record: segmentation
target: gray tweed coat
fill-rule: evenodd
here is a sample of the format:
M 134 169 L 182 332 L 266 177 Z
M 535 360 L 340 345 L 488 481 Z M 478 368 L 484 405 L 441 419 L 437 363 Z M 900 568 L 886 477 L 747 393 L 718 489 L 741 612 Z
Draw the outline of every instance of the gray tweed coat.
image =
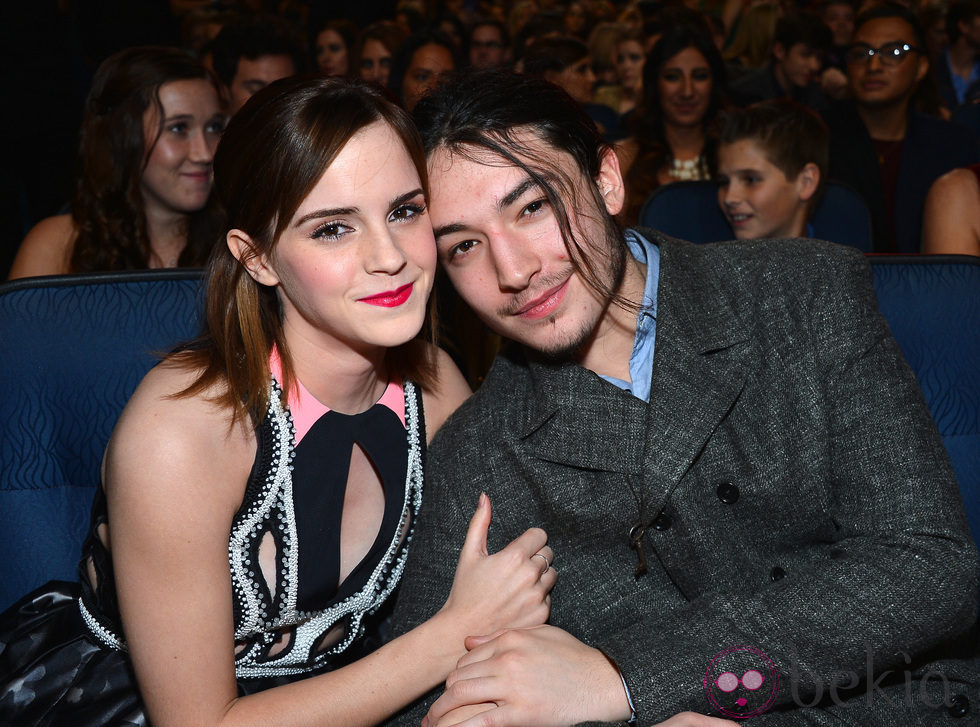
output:
M 459 547 L 481 490 L 494 501 L 491 552 L 533 525 L 547 529 L 559 572 L 550 622 L 605 652 L 620 667 L 632 692 L 640 725 L 652 724 L 685 709 L 719 716 L 756 713 L 751 725 L 884 725 L 980 724 L 976 638 L 978 563 L 950 465 L 916 383 L 877 309 L 868 263 L 857 251 L 828 244 L 801 240 L 692 245 L 642 230 L 662 251 L 651 403 L 642 402 L 576 365 L 535 362 L 516 347 L 499 357 L 482 387 L 446 424 L 431 444 L 423 508 L 395 613 L 396 632 L 410 628 L 440 608 L 449 590 Z M 722 670 L 740 677 L 753 668 L 764 676 L 762 689 L 719 691 Z M 649 572 L 636 579 L 637 556 L 627 534 L 639 517 L 647 529 L 642 541 Z M 415 725 L 426 707 L 422 703 L 394 720 Z

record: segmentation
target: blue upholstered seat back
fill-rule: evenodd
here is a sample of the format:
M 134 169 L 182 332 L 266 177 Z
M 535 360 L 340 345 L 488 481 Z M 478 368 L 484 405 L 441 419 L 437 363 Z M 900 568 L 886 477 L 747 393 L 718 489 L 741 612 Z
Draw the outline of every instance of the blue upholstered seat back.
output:
M 644 226 L 651 227 L 671 236 L 697 243 L 731 240 L 734 235 L 718 204 L 716 183 L 711 181 L 673 182 L 654 191 L 641 209 L 639 223 Z M 871 219 L 865 203 L 856 192 L 839 183 L 829 182 L 812 216 L 813 237 L 856 247 L 864 252 L 871 252 Z
M 965 256 L 911 256 L 873 256 L 871 260 L 879 306 L 922 388 L 956 472 L 975 541 L 980 542 L 980 258 Z
M 121 410 L 145 372 L 168 350 L 199 333 L 201 304 L 199 271 L 145 271 L 134 273 L 58 276 L 0 283 L 0 574 L 0 610 L 32 588 L 54 578 L 75 580 L 81 543 L 87 529 L 90 504 L 99 479 L 102 453 Z

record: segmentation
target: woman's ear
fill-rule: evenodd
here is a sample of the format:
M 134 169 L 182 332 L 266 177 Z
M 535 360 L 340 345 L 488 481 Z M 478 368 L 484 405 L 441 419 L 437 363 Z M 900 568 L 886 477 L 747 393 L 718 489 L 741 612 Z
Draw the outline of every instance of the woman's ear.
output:
M 819 168 L 816 164 L 811 162 L 806 164 L 797 177 L 797 187 L 800 200 L 804 202 L 809 201 L 817 191 L 820 181 L 820 172 Z
M 622 209 L 625 203 L 625 189 L 618 156 L 612 148 L 604 150 L 600 165 L 600 169 L 595 181 L 604 201 L 606 209 L 610 215 L 616 216 Z
M 261 255 L 256 252 L 254 244 L 248 234 L 238 229 L 231 229 L 226 236 L 226 243 L 233 256 L 245 267 L 249 274 L 256 282 L 268 286 L 276 286 L 279 282 L 278 277 L 270 264 L 266 255 Z

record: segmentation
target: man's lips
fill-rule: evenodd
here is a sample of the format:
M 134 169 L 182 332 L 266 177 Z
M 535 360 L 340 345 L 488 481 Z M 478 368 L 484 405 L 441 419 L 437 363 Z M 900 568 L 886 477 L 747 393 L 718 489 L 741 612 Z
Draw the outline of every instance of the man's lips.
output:
M 379 294 L 358 299 L 358 302 L 363 302 L 372 305 L 387 307 L 397 307 L 408 301 L 412 294 L 414 287 L 414 283 L 410 283 L 391 291 L 386 291 Z
M 545 317 L 551 314 L 558 306 L 561 302 L 567 289 L 570 277 L 565 279 L 562 283 L 546 291 L 541 295 L 519 308 L 514 315 L 529 319 L 537 319 Z

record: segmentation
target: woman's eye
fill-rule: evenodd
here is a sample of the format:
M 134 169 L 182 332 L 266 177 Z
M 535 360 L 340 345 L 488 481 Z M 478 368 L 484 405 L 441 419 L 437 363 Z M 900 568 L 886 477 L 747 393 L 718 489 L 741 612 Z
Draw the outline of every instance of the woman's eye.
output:
M 347 226 L 339 222 L 329 222 L 317 227 L 311 236 L 315 239 L 337 239 L 351 229 Z
M 167 127 L 167 131 L 174 134 L 183 134 L 187 132 L 188 128 L 188 124 L 185 122 L 178 122 L 171 124 Z
M 412 219 L 422 214 L 425 210 L 425 206 L 414 204 L 400 206 L 391 212 L 390 219 L 395 221 L 399 221 Z
M 223 134 L 227 121 L 223 118 L 215 119 L 209 122 L 206 126 L 206 131 L 211 134 L 218 135 Z
M 662 74 L 662 78 L 666 81 L 671 82 L 676 82 L 682 79 L 680 73 L 674 72 L 667 72 Z
M 711 79 L 710 71 L 706 70 L 697 70 L 692 73 L 692 78 L 697 81 L 706 81 Z

